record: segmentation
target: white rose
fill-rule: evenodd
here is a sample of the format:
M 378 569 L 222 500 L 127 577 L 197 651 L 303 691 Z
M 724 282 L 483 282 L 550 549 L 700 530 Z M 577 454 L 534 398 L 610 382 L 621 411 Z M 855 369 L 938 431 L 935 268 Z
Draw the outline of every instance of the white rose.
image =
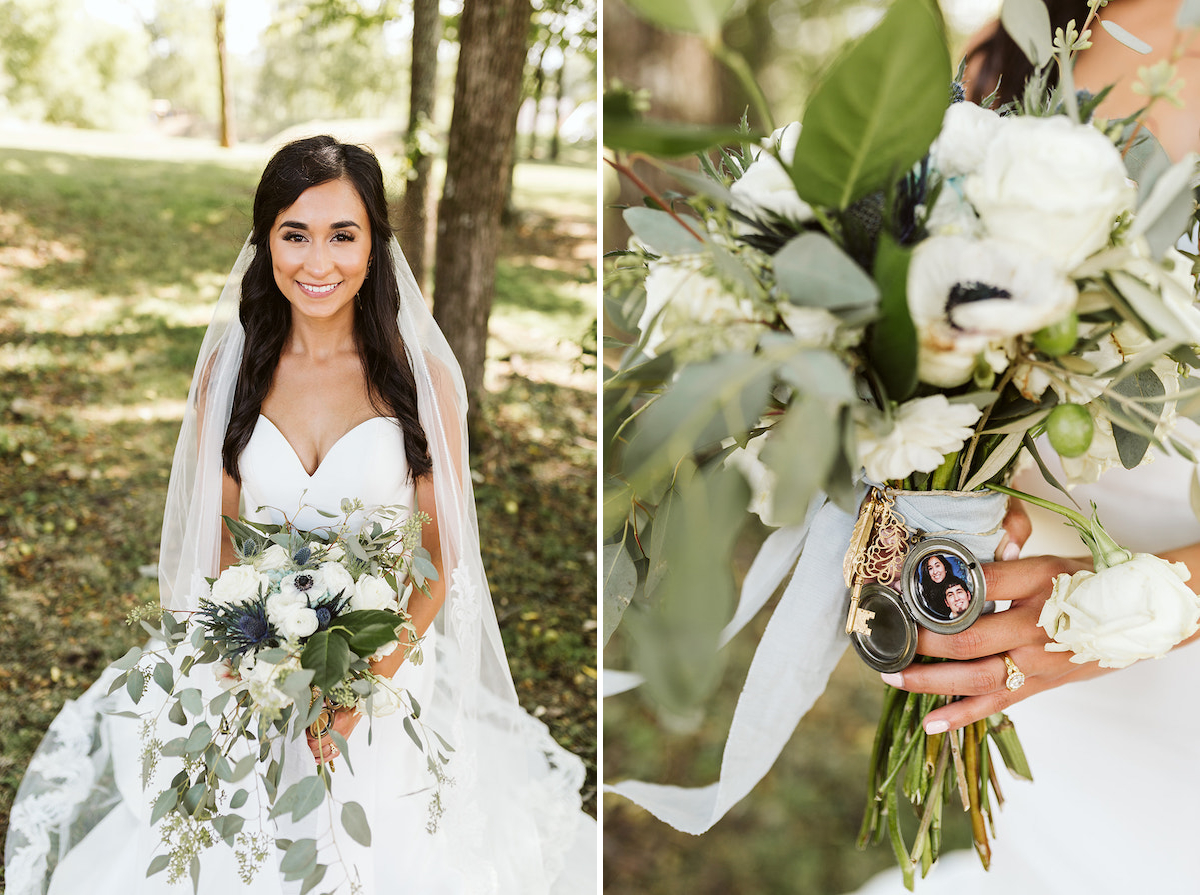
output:
M 278 664 L 258 661 L 244 676 L 248 683 L 248 689 L 252 699 L 258 708 L 267 719 L 278 718 L 280 710 L 292 704 L 292 699 L 276 686 L 285 679 L 290 672 L 300 667 L 297 660 L 289 658 Z
M 258 597 L 261 588 L 269 586 L 269 579 L 250 566 L 238 564 L 230 567 L 223 571 L 212 586 L 211 600 L 218 605 L 227 605 L 246 602 Z
M 652 261 L 645 281 L 646 301 L 638 327 L 646 336 L 644 351 L 651 356 L 656 355 L 660 348 L 686 347 L 703 341 L 711 353 L 754 348 L 760 334 L 766 330 L 750 301 L 735 296 L 717 279 L 703 273 L 703 258 L 686 256 Z
M 998 113 L 970 102 L 959 102 L 949 106 L 944 116 L 941 130 L 931 149 L 934 163 L 939 171 L 947 177 L 966 175 L 980 167 L 1002 121 Z
M 824 308 L 797 305 L 787 301 L 781 301 L 778 307 L 779 315 L 795 339 L 802 344 L 814 347 L 829 347 L 834 344 L 840 325 L 839 319 L 829 311 Z
M 292 563 L 291 557 L 287 550 L 277 544 L 272 544 L 254 558 L 254 566 L 262 572 L 277 571 L 291 567 Z
M 982 166 L 966 180 L 966 193 L 990 235 L 1050 255 L 1062 271 L 1070 271 L 1091 254 L 1105 248 L 1117 217 L 1132 206 L 1137 192 L 1128 181 L 1120 153 L 1106 137 L 1090 125 L 1077 124 L 1064 117 L 1010 116 L 1002 119 L 988 147 Z
M 798 196 L 792 178 L 785 167 L 792 164 L 801 129 L 799 122 L 793 122 L 776 130 L 767 142 L 768 149 L 761 150 L 742 175 L 730 188 L 736 200 L 735 208 L 749 216 L 757 216 L 764 211 L 794 224 L 805 223 L 814 217 L 812 207 Z M 778 158 L 770 149 L 778 146 Z
M 398 600 L 396 592 L 383 579 L 370 575 L 363 575 L 357 581 L 350 605 L 352 610 L 398 610 Z
M 266 604 L 268 621 L 285 639 L 294 640 L 309 636 L 317 630 L 319 622 L 315 611 L 308 606 L 307 599 L 300 592 L 280 592 L 268 597 Z
M 330 596 L 336 596 L 340 593 L 343 599 L 352 597 L 355 589 L 355 582 L 349 572 L 338 562 L 327 561 L 320 565 L 319 570 L 323 577 L 324 584 Z
M 941 465 L 945 454 L 959 450 L 973 432 L 972 427 L 982 414 L 978 407 L 968 404 L 951 404 L 943 394 L 910 400 L 898 407 L 890 430 L 880 435 L 873 429 L 860 423 L 856 426 L 857 434 L 858 459 L 870 479 L 877 482 L 905 478 L 914 472 L 931 472 Z
M 1184 563 L 1171 563 L 1150 554 L 1137 553 L 1130 560 L 1095 573 L 1086 570 L 1056 578 L 1051 596 L 1044 605 L 1038 623 L 1055 640 L 1046 646 L 1047 651 L 1071 651 L 1071 662 L 1082 663 L 1097 661 L 1104 668 L 1122 668 L 1142 659 L 1162 657 L 1174 646 L 1200 629 L 1200 599 L 1185 583 L 1191 575 Z
M 371 706 L 371 716 L 376 717 L 383 717 L 393 714 L 401 705 L 400 697 L 394 686 L 381 682 L 375 684 L 372 695 Z M 364 698 L 359 700 L 356 709 L 361 713 L 366 713 L 368 701 Z

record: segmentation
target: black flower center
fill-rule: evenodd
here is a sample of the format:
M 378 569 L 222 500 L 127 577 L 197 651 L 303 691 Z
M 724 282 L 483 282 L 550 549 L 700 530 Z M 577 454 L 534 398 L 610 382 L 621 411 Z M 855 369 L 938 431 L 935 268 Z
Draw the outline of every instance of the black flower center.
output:
M 1003 299 L 1012 299 L 1012 294 L 1008 290 L 978 281 L 955 283 L 949 293 L 946 304 L 947 317 L 954 328 L 961 329 L 954 319 L 954 310 L 960 306 L 986 300 Z
M 315 581 L 313 576 L 309 574 L 297 574 L 293 582 L 297 590 L 302 592 L 306 592 L 314 586 Z

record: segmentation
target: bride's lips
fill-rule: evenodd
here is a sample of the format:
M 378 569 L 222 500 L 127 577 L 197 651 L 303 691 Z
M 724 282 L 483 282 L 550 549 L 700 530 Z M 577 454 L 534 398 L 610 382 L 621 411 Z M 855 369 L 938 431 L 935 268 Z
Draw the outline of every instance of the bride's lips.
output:
M 313 297 L 323 297 L 332 293 L 342 282 L 324 285 L 312 285 L 297 281 L 297 284 L 303 292 Z

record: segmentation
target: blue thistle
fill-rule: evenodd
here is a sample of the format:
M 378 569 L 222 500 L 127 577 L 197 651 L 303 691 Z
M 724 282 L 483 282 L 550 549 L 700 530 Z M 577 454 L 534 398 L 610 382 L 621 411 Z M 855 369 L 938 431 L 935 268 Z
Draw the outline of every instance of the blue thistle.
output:
M 206 639 L 216 644 L 220 652 L 227 657 L 239 656 L 265 647 L 278 645 L 278 636 L 268 620 L 265 597 L 260 596 L 246 603 L 226 605 L 218 605 L 208 600 L 202 600 L 197 618 L 206 630 Z
M 303 566 L 308 563 L 311 558 L 311 549 L 307 546 L 301 546 L 293 556 L 293 561 L 298 565 Z
M 241 552 L 244 557 L 248 558 L 256 556 L 260 552 L 260 548 L 256 539 L 252 538 L 246 538 L 241 545 Z

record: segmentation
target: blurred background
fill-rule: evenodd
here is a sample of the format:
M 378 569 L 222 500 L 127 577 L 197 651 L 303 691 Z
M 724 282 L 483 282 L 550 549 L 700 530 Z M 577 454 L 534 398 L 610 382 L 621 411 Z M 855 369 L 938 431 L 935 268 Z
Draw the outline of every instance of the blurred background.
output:
M 145 636 L 124 621 L 132 608 L 157 599 L 155 561 L 172 452 L 199 344 L 220 289 L 250 228 L 252 192 L 270 152 L 289 139 L 322 131 L 373 146 L 382 161 L 401 241 L 451 339 L 487 345 L 474 364 L 472 461 L 486 566 L 520 698 L 589 768 L 586 808 L 595 813 L 596 99 L 596 1 L 592 0 L 500 0 L 480 5 L 432 0 L 0 0 L 0 838 L 24 770 L 49 721 L 111 661 Z M 494 243 L 495 267 L 469 282 L 453 260 L 484 248 L 448 220 L 461 217 Z M 505 60 L 504 72 L 481 86 L 463 81 L 482 59 Z M 447 213 L 442 180 L 457 165 L 460 206 Z M 462 120 L 488 139 L 455 139 Z M 490 27 L 487 17 L 500 15 L 514 27 Z
M 827 691 L 801 723 L 769 775 L 710 831 L 699 838 L 673 830 L 624 798 L 604 797 L 604 891 L 614 895 L 742 892 L 829 895 L 853 891 L 880 870 L 895 866 L 887 844 L 859 852 L 854 845 L 865 804 L 867 766 L 883 691 L 878 676 L 850 650 L 835 671 Z M 704 711 L 691 718 L 664 718 L 635 691 L 604 700 L 604 778 L 610 782 L 631 778 L 699 787 L 717 781 L 723 746 L 744 677 L 770 613 L 769 607 L 724 650 L 721 686 Z M 816 77 L 838 50 L 877 22 L 889 4 L 883 0 L 739 0 L 721 35 L 725 44 L 744 55 L 767 98 L 777 126 L 799 118 Z M 618 0 L 605 0 L 603 76 L 606 86 L 616 83 L 648 93 L 646 118 L 709 124 L 736 124 L 751 103 L 749 97 L 698 37 L 665 32 L 637 18 Z M 941 0 L 956 63 L 971 35 L 998 15 L 1000 0 Z M 641 192 L 609 171 L 605 175 L 604 250 L 622 247 L 628 234 L 620 218 L 620 207 L 641 202 Z M 604 652 L 605 668 L 628 669 L 632 652 L 627 629 L 619 627 Z M 768 530 L 749 523 L 739 541 L 738 574 L 743 576 Z M 966 823 L 953 824 L 948 815 L 945 841 L 955 848 L 971 845 Z M 644 163 L 634 163 L 638 174 L 652 179 L 658 173 Z M 1001 774 L 1004 785 L 1021 785 Z

